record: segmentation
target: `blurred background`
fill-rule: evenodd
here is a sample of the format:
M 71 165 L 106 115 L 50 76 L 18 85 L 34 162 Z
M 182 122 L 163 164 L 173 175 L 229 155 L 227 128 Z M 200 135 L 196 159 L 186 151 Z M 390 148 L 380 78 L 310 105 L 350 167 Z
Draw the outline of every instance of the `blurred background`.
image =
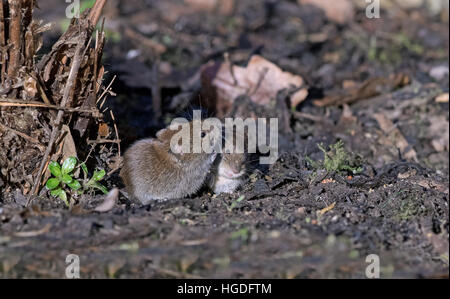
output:
M 110 79 L 117 74 L 113 89 L 118 96 L 108 101 L 108 105 L 114 110 L 125 145 L 137 138 L 151 135 L 166 123 L 163 118 L 169 119 L 191 101 L 200 86 L 200 68 L 210 60 L 223 60 L 225 52 L 232 63 L 245 65 L 252 54 L 259 54 L 284 70 L 302 76 L 308 87 L 309 95 L 303 106 L 307 106 L 313 100 L 376 76 L 388 77 L 393 74 L 404 73 L 424 83 L 437 81 L 448 86 L 448 0 L 380 0 L 379 18 L 368 18 L 365 13 L 369 4 L 362 0 L 280 0 L 240 0 L 108 0 L 104 11 L 107 44 L 105 48 L 104 63 Z M 69 4 L 61 0 L 46 0 L 37 2 L 40 8 L 35 10 L 35 18 L 53 23 L 52 31 L 46 32 L 42 53 L 47 52 L 48 48 L 67 27 L 70 21 L 64 14 Z M 152 99 L 156 96 L 161 98 L 161 111 L 153 111 Z M 91 7 L 95 0 L 81 0 L 81 10 Z

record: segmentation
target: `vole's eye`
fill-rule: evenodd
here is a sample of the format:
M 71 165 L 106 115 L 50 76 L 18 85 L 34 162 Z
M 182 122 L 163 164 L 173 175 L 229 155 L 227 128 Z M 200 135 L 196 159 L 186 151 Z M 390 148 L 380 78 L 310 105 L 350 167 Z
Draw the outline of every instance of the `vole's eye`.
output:
M 201 132 L 201 138 L 203 138 L 207 135 L 206 134 L 205 132 Z

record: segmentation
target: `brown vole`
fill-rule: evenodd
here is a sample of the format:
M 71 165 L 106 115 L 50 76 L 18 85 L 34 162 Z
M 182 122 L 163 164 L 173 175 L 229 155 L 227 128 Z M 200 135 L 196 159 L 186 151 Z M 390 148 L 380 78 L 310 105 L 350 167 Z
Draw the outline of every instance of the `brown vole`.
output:
M 248 146 L 246 133 L 241 134 L 237 132 L 236 128 L 232 128 L 231 134 L 225 134 L 222 139 L 225 144 L 222 150 L 222 154 L 218 157 L 211 168 L 207 181 L 209 187 L 215 194 L 226 193 L 232 193 L 242 184 L 244 176 L 246 173 L 247 152 Z M 238 141 L 238 136 L 243 137 L 243 140 Z M 243 141 L 243 145 L 239 143 Z
M 246 153 L 223 153 L 217 159 L 214 164 L 211 168 L 209 176 L 207 180 L 209 188 L 216 194 L 225 193 L 231 193 L 235 191 L 243 182 L 243 178 L 246 172 Z
M 160 199 L 164 199 L 183 198 L 198 191 L 203 184 L 212 164 L 216 158 L 216 152 L 208 153 L 203 151 L 199 153 L 193 153 L 193 144 L 192 140 L 193 136 L 193 122 L 189 123 L 190 129 L 190 151 L 183 153 L 176 153 L 171 148 L 171 140 L 180 130 L 163 129 L 157 133 L 157 138 L 144 139 L 136 142 L 127 150 L 124 156 L 124 165 L 120 174 L 124 182 L 129 195 L 139 200 L 144 204 L 148 204 L 151 200 Z M 202 129 L 200 137 L 202 141 L 209 142 L 211 147 L 218 137 L 215 130 L 206 130 Z

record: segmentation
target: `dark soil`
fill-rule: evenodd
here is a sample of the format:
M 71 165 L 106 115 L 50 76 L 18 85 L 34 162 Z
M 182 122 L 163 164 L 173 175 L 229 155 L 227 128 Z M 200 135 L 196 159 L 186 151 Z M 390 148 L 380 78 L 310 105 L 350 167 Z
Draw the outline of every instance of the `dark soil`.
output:
M 284 132 L 280 139 L 281 154 L 277 162 L 266 169 L 254 169 L 241 189 L 230 195 L 213 195 L 206 190 L 191 198 L 158 202 L 144 207 L 121 196 L 118 205 L 105 214 L 92 211 L 104 198 L 100 195 L 83 195 L 70 211 L 58 200 L 44 192 L 25 208 L 26 197 L 12 189 L 0 191 L 0 277 L 65 277 L 66 256 L 70 253 L 80 255 L 81 277 L 214 278 L 365 278 L 366 255 L 377 254 L 380 258 L 382 278 L 449 277 L 449 176 L 448 137 L 442 149 L 433 145 L 448 135 L 449 121 L 448 103 L 437 103 L 434 98 L 448 91 L 449 77 L 433 78 L 429 73 L 434 66 L 448 66 L 448 19 L 430 15 L 424 7 L 399 14 L 383 11 L 380 21 L 365 18 L 363 9 L 358 10 L 353 23 L 338 26 L 327 20 L 322 11 L 311 6 L 300 6 L 294 1 L 240 1 L 233 16 L 197 11 L 171 19 L 170 14 L 181 14 L 176 8 L 180 1 L 135 1 L 111 1 L 105 12 L 111 37 L 105 48 L 105 69 L 118 76 L 113 88 L 118 97 L 109 99 L 109 107 L 114 111 L 122 141 L 122 151 L 135 139 L 152 136 L 172 118 L 192 109 L 198 89 L 198 69 L 209 60 L 221 60 L 226 51 L 234 63 L 245 64 L 251 54 L 259 54 L 287 71 L 300 75 L 306 80 L 311 95 L 296 110 L 321 118 L 314 120 L 292 116 L 289 122 L 292 133 Z M 359 82 L 375 76 L 388 77 L 400 73 L 408 75 L 413 82 L 405 87 L 353 103 L 349 107 L 335 106 L 324 108 L 313 105 L 314 100 L 341 90 L 345 80 Z M 363 170 L 358 174 L 330 172 L 314 167 L 309 160 L 320 162 L 325 157 L 317 144 L 331 145 L 343 140 L 344 148 Z M 417 154 L 417 161 L 407 160 L 397 148 L 389 133 L 383 132 L 374 116 L 379 112 L 391 120 Z M 158 57 L 125 34 L 126 28 L 133 28 L 166 46 L 167 50 Z M 45 20 L 61 19 L 64 11 L 60 1 L 43 1 L 35 15 Z M 152 106 L 152 91 L 157 85 L 161 91 L 162 105 L 161 116 L 156 118 Z M 109 187 L 123 186 L 116 172 L 102 182 Z M 53 31 L 45 37 L 47 44 L 58 37 L 58 31 Z M 153 64 L 159 62 L 159 79 L 155 80 Z M 139 51 L 138 57 L 126 58 L 134 48 Z M 369 40 L 378 35 L 376 46 L 371 48 Z M 99 153 L 95 159 L 103 167 L 105 162 Z M 402 42 L 394 42 L 391 38 L 402 35 Z M 307 38 L 315 34 L 317 40 Z

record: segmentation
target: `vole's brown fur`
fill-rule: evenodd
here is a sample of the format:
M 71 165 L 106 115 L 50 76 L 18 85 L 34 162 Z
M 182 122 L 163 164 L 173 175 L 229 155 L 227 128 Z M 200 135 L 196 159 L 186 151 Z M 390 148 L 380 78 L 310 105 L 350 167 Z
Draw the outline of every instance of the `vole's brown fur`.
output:
M 217 159 L 212 167 L 211 166 L 210 174 L 207 180 L 209 188 L 217 194 L 224 193 L 232 193 L 241 185 L 243 181 L 243 177 L 246 171 L 246 153 L 223 153 Z
M 203 184 L 212 164 L 216 157 L 216 153 L 192 153 L 192 122 L 190 123 L 191 135 L 191 153 L 175 153 L 171 151 L 170 144 L 170 140 L 178 131 L 176 130 L 164 129 L 157 133 L 157 139 L 144 139 L 136 142 L 127 150 L 124 156 L 124 165 L 120 173 L 129 194 L 133 197 L 139 199 L 144 205 L 155 199 L 164 199 L 183 198 L 198 191 Z M 214 131 L 202 131 L 203 138 L 207 138 L 211 137 Z
M 244 142 L 242 150 L 237 145 L 237 139 L 226 136 L 222 139 L 225 143 L 225 148 L 223 148 L 223 152 L 216 160 L 211 168 L 209 177 L 207 179 L 208 186 L 215 194 L 224 193 L 233 193 L 243 182 L 243 178 L 246 172 L 247 153 L 248 147 L 247 134 L 244 132 Z M 232 145 L 233 152 L 226 152 L 227 148 L 226 145 Z M 238 135 L 235 129 L 233 129 L 233 137 Z

